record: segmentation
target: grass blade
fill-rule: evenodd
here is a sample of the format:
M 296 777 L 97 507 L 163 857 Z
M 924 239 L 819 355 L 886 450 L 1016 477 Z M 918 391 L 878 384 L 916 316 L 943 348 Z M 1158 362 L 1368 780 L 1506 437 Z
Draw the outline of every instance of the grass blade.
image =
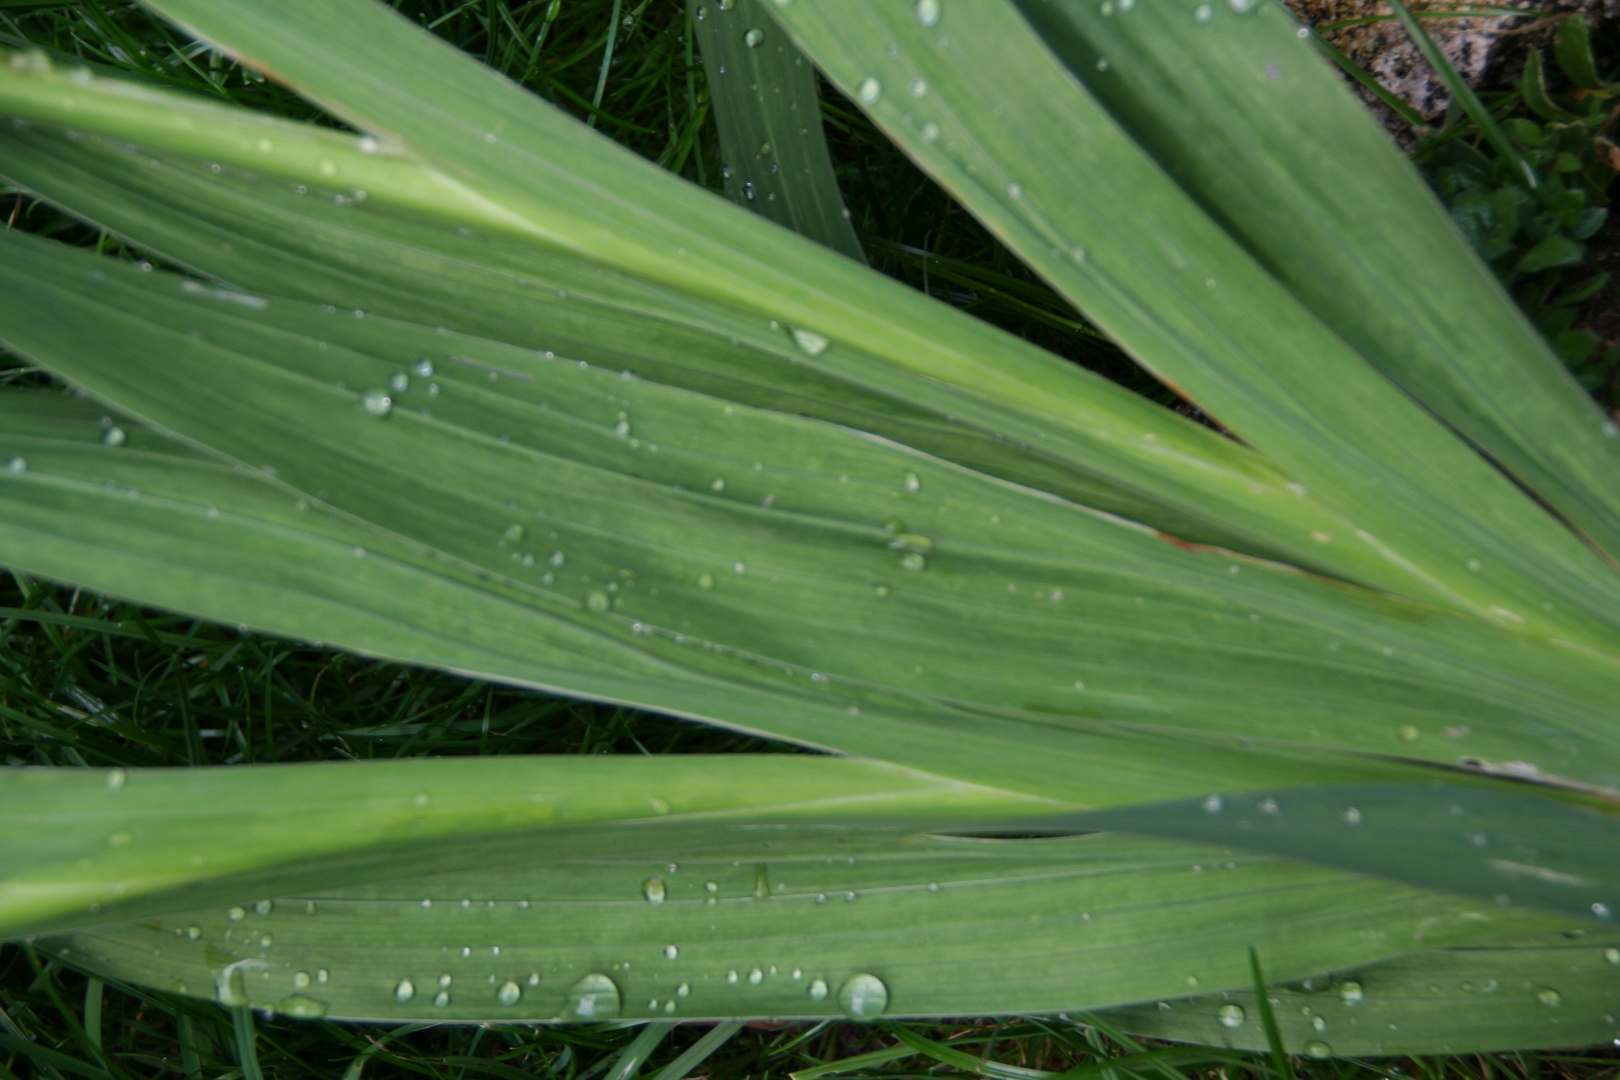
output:
M 690 2 L 720 136 L 726 194 L 734 202 L 864 264 L 866 258 L 843 206 L 823 130 L 813 68 L 772 21 L 758 0 L 703 4 Z
M 717 1023 L 696 1042 L 657 1074 L 653 1080 L 684 1080 L 705 1061 L 734 1037 L 743 1028 L 743 1021 L 725 1020 Z

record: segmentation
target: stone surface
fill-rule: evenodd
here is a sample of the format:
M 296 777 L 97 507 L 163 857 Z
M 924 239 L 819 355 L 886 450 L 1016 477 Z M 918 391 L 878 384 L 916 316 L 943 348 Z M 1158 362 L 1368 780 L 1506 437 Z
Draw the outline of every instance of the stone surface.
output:
M 1299 19 L 1320 30 L 1322 37 L 1340 49 L 1426 118 L 1438 119 L 1450 104 L 1451 96 L 1441 79 L 1433 72 L 1397 22 L 1392 20 L 1331 29 L 1335 22 L 1392 14 L 1387 4 L 1373 0 L 1283 0 Z M 1521 71 L 1527 48 L 1549 46 L 1557 23 L 1545 13 L 1581 13 L 1591 21 L 1620 17 L 1620 0 L 1536 0 L 1534 15 L 1424 19 L 1424 25 L 1453 65 L 1474 88 L 1504 85 Z M 1432 8 L 1503 7 L 1526 8 L 1533 5 L 1520 0 L 1506 3 L 1428 5 Z M 1374 108 L 1392 129 L 1403 126 L 1389 109 L 1379 105 Z M 1369 92 L 1357 87 L 1370 104 L 1376 100 Z

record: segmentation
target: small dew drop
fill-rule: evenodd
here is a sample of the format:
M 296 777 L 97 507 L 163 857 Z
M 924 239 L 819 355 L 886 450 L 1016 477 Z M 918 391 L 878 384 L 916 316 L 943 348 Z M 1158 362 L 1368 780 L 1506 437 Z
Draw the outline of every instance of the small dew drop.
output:
M 1210 22 L 1213 16 L 1213 9 L 1210 4 L 1206 3 L 1200 5 L 1195 9 L 1194 16 L 1196 21 L 1201 24 L 1206 24 Z
M 396 393 L 403 393 L 408 390 L 410 382 L 409 376 L 403 372 L 398 372 L 390 377 L 389 384 L 391 390 Z
M 870 106 L 876 104 L 882 95 L 882 84 L 874 77 L 868 76 L 858 85 L 856 93 L 858 99 L 862 104 Z
M 825 336 L 800 328 L 792 328 L 791 333 L 797 346 L 808 355 L 813 357 L 821 355 L 828 347 L 829 341 Z
M 290 1017 L 304 1019 L 315 1019 L 325 1016 L 328 1010 L 327 1004 L 301 995 L 292 995 L 278 1002 L 278 1011 Z
M 292 981 L 295 988 L 303 989 L 309 987 L 312 981 L 310 976 L 307 972 L 299 971 L 294 973 Z
M 119 427 L 114 425 L 106 428 L 103 433 L 101 440 L 103 445 L 116 448 L 124 445 L 127 440 L 127 434 Z
M 818 978 L 811 981 L 807 989 L 807 992 L 810 999 L 818 1002 L 826 999 L 829 993 L 829 989 L 827 983 L 823 980 Z
M 522 990 L 517 982 L 509 980 L 503 983 L 497 992 L 496 997 L 498 1004 L 508 1007 L 515 1005 L 519 1002 L 522 996 Z
M 255 902 L 253 906 L 253 910 L 256 915 L 263 916 L 269 915 L 273 909 L 273 901 L 265 899 Z
M 901 568 L 908 571 L 917 572 L 925 570 L 927 564 L 924 556 L 915 552 L 911 552 L 903 556 L 900 561 Z
M 913 97 L 921 98 L 926 95 L 928 88 L 926 81 L 919 77 L 912 79 L 909 85 L 910 91 Z
M 751 969 L 748 975 L 747 980 L 750 985 L 757 986 L 763 982 L 764 974 L 760 968 L 756 967 Z
M 409 978 L 399 980 L 394 989 L 394 995 L 397 1001 L 402 1003 L 409 1002 L 415 996 L 415 988 L 413 983 Z
M 1225 1004 L 1217 1012 L 1217 1017 L 1220 1024 L 1226 1028 L 1233 1029 L 1241 1027 L 1246 1021 L 1246 1012 L 1241 1006 L 1234 1004 Z
M 13 456 L 7 460 L 4 467 L 6 472 L 13 475 L 19 475 L 25 473 L 28 467 L 27 462 L 22 456 Z
M 747 30 L 747 32 L 744 36 L 745 45 L 749 48 L 756 48 L 763 43 L 765 35 L 763 31 L 757 28 Z
M 1326 1059 L 1333 1056 L 1333 1050 L 1329 1044 L 1320 1040 L 1313 1040 L 1306 1043 L 1303 1048 L 1306 1055 L 1314 1059 Z
M 679 950 L 678 946 L 672 944 L 666 946 L 663 951 L 665 958 L 672 961 L 677 959 L 679 955 Z
M 362 408 L 371 415 L 379 418 L 388 417 L 394 405 L 391 398 L 385 391 L 374 389 L 366 392 L 361 399 Z
M 1340 984 L 1338 991 L 1340 999 L 1344 1004 L 1354 1006 L 1364 1001 L 1364 991 L 1362 985 L 1356 981 L 1347 981 Z
M 917 0 L 914 7 L 914 12 L 918 22 L 923 28 L 932 28 L 938 24 L 942 13 L 940 0 Z
M 1224 805 L 1223 799 L 1218 795 L 1212 794 L 1203 801 L 1202 806 L 1205 812 L 1213 814 L 1222 812 Z
M 441 990 L 436 994 L 432 1000 L 434 1006 L 441 1008 L 447 1007 L 450 1003 L 451 999 L 449 992 L 445 990 Z
M 586 605 L 591 612 L 600 614 L 608 612 L 610 605 L 609 597 L 601 590 L 592 590 L 587 597 Z
M 1604 950 L 1603 956 L 1606 962 L 1612 965 L 1620 965 L 1620 948 L 1610 947 Z
M 1537 992 L 1536 997 L 1537 1001 L 1546 1006 L 1555 1006 L 1560 1004 L 1562 1000 L 1561 995 L 1557 990 L 1550 988 L 1543 988 Z
M 233 906 L 227 910 L 227 918 L 231 921 L 240 921 L 245 918 L 246 914 L 245 909 L 239 906 Z
M 711 490 L 716 493 L 723 493 L 726 489 L 726 481 L 722 478 L 715 478 L 709 485 Z
M 642 893 L 648 903 L 654 905 L 664 904 L 667 894 L 665 883 L 660 877 L 650 877 L 642 883 Z
M 714 578 L 706 572 L 700 574 L 697 579 L 697 583 L 700 588 L 705 590 L 713 588 L 714 584 Z
M 941 130 L 937 123 L 930 121 L 924 124 L 920 130 L 921 138 L 928 143 L 934 143 L 940 138 Z
M 921 480 L 917 473 L 908 471 L 905 475 L 903 481 L 903 487 L 906 492 L 911 493 L 916 493 L 920 491 L 922 486 Z
M 201 927 L 194 925 L 190 925 L 186 931 L 186 935 L 191 941 L 199 940 L 202 935 Z
M 123 788 L 127 780 L 127 772 L 121 768 L 113 768 L 107 773 L 106 782 L 109 791 L 116 792 Z

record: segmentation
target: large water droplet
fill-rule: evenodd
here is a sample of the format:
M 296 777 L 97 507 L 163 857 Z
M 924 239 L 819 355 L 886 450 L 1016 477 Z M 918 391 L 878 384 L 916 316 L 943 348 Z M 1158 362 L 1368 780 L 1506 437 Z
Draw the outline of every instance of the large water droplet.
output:
M 403 1003 L 411 1001 L 415 993 L 414 983 L 410 979 L 406 978 L 399 981 L 394 989 L 394 995 L 397 1001 Z
M 1226 1028 L 1233 1029 L 1241 1027 L 1246 1021 L 1246 1014 L 1244 1009 L 1236 1004 L 1225 1004 L 1217 1012 L 1217 1017 L 1220 1024 Z
M 828 984 L 823 980 L 818 978 L 811 981 L 808 987 L 807 992 L 810 999 L 818 1002 L 827 998 L 829 991 Z
M 874 77 L 868 76 L 857 86 L 857 98 L 861 103 L 869 106 L 874 104 L 880 99 L 882 91 L 881 83 Z
M 665 958 L 672 961 L 677 959 L 679 955 L 679 948 L 675 945 L 671 944 L 666 946 L 663 951 Z
M 281 1000 L 278 1004 L 278 1011 L 291 1017 L 313 1019 L 325 1016 L 328 1010 L 327 1004 L 303 995 L 291 995 Z
M 752 48 L 756 48 L 763 43 L 765 35 L 763 31 L 757 28 L 754 28 L 747 31 L 744 37 L 744 41 L 747 47 Z
M 841 1008 L 849 1018 L 860 1021 L 875 1019 L 886 1010 L 888 1002 L 888 991 L 886 985 L 877 977 L 867 973 L 859 973 L 849 978 L 840 988 L 838 996 Z
M 748 983 L 756 987 L 762 983 L 764 976 L 763 972 L 760 968 L 756 967 L 751 969 L 748 975 Z
M 500 1005 L 509 1007 L 517 1004 L 522 996 L 521 987 L 514 981 L 507 981 L 502 984 L 497 992 L 496 999 Z
M 121 447 L 127 442 L 127 434 L 119 427 L 114 425 L 106 428 L 103 433 L 101 441 L 106 447 Z
M 829 344 L 829 340 L 822 335 L 800 328 L 792 328 L 791 333 L 795 342 L 801 350 L 812 357 L 818 356 L 825 351 Z
M 1340 985 L 1338 990 L 1341 1001 L 1348 1005 L 1355 1005 L 1361 1003 L 1364 999 L 1364 993 L 1362 985 L 1356 981 L 1346 981 Z
M 1333 1050 L 1328 1043 L 1318 1040 L 1311 1040 L 1304 1045 L 1304 1051 L 1307 1056 L 1317 1059 L 1325 1059 L 1333 1056 Z
M 598 973 L 589 973 L 577 980 L 568 990 L 566 995 L 565 1014 L 567 1018 L 585 1021 L 610 1020 L 618 1017 L 620 1009 L 620 996 L 616 985 L 605 975 Z
M 377 389 L 366 391 L 361 400 L 362 408 L 368 413 L 379 418 L 388 416 L 392 410 L 393 404 L 391 397 L 385 392 Z
M 1560 1004 L 1562 999 L 1560 994 L 1557 990 L 1550 988 L 1543 988 L 1537 992 L 1536 998 L 1541 1004 L 1549 1006 L 1555 1006 Z
M 1610 947 L 1605 949 L 1603 955 L 1605 960 L 1609 963 L 1615 965 L 1620 965 L 1620 948 Z
M 667 893 L 664 881 L 659 877 L 650 877 L 642 883 L 642 893 L 649 904 L 658 905 L 664 903 Z
M 917 0 L 914 6 L 914 12 L 920 25 L 925 28 L 931 28 L 937 25 L 942 15 L 940 0 Z

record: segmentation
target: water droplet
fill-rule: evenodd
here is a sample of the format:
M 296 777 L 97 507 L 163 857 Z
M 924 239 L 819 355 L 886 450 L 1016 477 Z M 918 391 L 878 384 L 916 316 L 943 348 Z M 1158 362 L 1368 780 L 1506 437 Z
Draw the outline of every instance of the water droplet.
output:
M 1241 1006 L 1234 1004 L 1225 1004 L 1217 1012 L 1217 1017 L 1221 1025 L 1230 1029 L 1242 1027 L 1246 1020 L 1245 1010 Z
M 746 181 L 743 185 L 743 193 L 746 199 L 751 200 L 755 199 L 755 188 L 752 181 Z
M 260 948 L 268 948 L 272 946 L 274 942 L 273 935 L 266 933 L 260 936 L 259 941 Z
M 303 971 L 299 971 L 294 973 L 292 981 L 295 988 L 303 989 L 309 987 L 312 981 L 309 974 Z
M 1331 1046 L 1326 1042 L 1318 1040 L 1313 1040 L 1306 1043 L 1303 1048 L 1306 1056 L 1316 1059 L 1324 1059 L 1332 1057 L 1333 1053 Z
M 186 935 L 190 940 L 199 940 L 202 935 L 201 927 L 195 925 L 187 926 Z
M 1105 58 L 1099 57 L 1095 64 L 1096 70 L 1100 73 L 1105 73 L 1110 70 L 1110 62 Z
M 448 989 L 453 984 L 453 977 L 449 974 L 441 974 L 438 979 L 438 985 L 442 988 Z
M 649 904 L 658 905 L 664 903 L 667 895 L 665 883 L 658 877 L 650 877 L 642 883 L 642 893 Z
M 756 967 L 751 969 L 748 975 L 748 981 L 750 985 L 757 986 L 761 984 L 764 978 L 764 973 L 760 968 Z
M 818 356 L 825 351 L 829 344 L 829 340 L 822 335 L 800 328 L 793 328 L 791 332 L 793 339 L 801 350 L 812 357 Z
M 131 833 L 125 830 L 120 830 L 114 832 L 107 837 L 107 841 L 108 846 L 115 847 L 127 846 L 133 838 Z
M 587 597 L 587 608 L 594 613 L 605 613 L 609 610 L 610 602 L 606 594 L 599 590 L 592 590 Z
M 1610 947 L 1605 949 L 1603 955 L 1605 960 L 1609 963 L 1615 965 L 1620 965 L 1620 948 Z
M 433 362 L 428 358 L 424 357 L 417 360 L 414 364 L 412 369 L 419 376 L 424 378 L 430 377 L 434 374 L 435 368 Z
M 709 485 L 712 491 L 716 493 L 721 493 L 725 491 L 726 487 L 726 481 L 722 478 L 715 478 Z
M 451 1001 L 451 996 L 447 990 L 442 990 L 436 993 L 432 1001 L 433 1005 L 440 1008 L 447 1007 Z
M 915 97 L 920 98 L 926 95 L 928 88 L 926 81 L 919 77 L 912 79 L 909 85 L 910 93 Z
M 267 899 L 254 902 L 253 909 L 255 914 L 261 916 L 266 916 L 270 914 L 273 909 L 273 902 Z
M 1318 1032 L 1326 1031 L 1327 1026 L 1327 1020 L 1319 1015 L 1311 1019 L 1311 1025 L 1313 1029 Z M 1463 984 L 1465 989 L 1471 988 L 1470 984 Z
M 1020 185 L 1016 183 L 1011 183 L 1007 185 L 1007 193 L 1009 197 L 1016 200 L 1022 198 L 1022 189 Z
M 1364 999 L 1364 991 L 1362 985 L 1356 981 L 1347 981 L 1340 984 L 1338 991 L 1339 996 L 1342 1002 L 1351 1006 L 1361 1003 Z
M 1278 804 L 1274 798 L 1267 797 L 1263 799 L 1258 803 L 1256 808 L 1261 812 L 1270 815 L 1277 815 L 1279 812 Z
M 940 20 L 942 12 L 940 0 L 917 0 L 914 6 L 914 12 L 918 22 L 923 28 L 931 28 L 937 25 Z
M 1212 794 L 1204 800 L 1202 806 L 1205 812 L 1213 814 L 1222 812 L 1224 805 L 1223 799 L 1218 795 Z
M 403 393 L 408 390 L 410 382 L 409 376 L 403 372 L 398 372 L 390 377 L 389 384 L 391 390 L 396 393 Z
M 278 1004 L 278 1011 L 288 1016 L 304 1019 L 313 1019 L 325 1016 L 328 1010 L 327 1004 L 301 995 L 292 995 L 281 1000 Z
M 331 159 L 319 159 L 318 165 L 318 169 L 322 176 L 332 177 L 337 174 L 337 165 Z
M 763 43 L 765 35 L 762 30 L 756 28 L 748 30 L 744 37 L 745 45 L 749 48 L 756 48 Z
M 1536 998 L 1541 1004 L 1549 1006 L 1555 1006 L 1560 1004 L 1562 999 L 1560 994 L 1557 990 L 1550 988 L 1543 988 L 1537 992 Z
M 679 998 L 686 998 L 690 993 L 690 985 L 684 982 L 676 988 L 676 996 Z
M 828 984 L 823 980 L 818 978 L 811 981 L 807 989 L 808 996 L 813 1001 L 821 1001 L 827 998 L 829 991 Z
M 381 418 L 389 415 L 393 406 L 392 400 L 388 394 L 381 390 L 374 389 L 366 392 L 361 399 L 362 408 L 371 415 Z
M 913 552 L 903 556 L 900 561 L 900 566 L 907 571 L 919 572 L 926 569 L 926 559 L 920 554 Z
M 856 93 L 858 99 L 862 104 L 870 106 L 876 104 L 881 96 L 882 90 L 881 83 L 874 77 L 868 76 L 858 85 Z
M 7 460 L 4 467 L 6 472 L 15 475 L 19 475 L 25 473 L 28 467 L 26 460 L 20 456 L 13 456 Z
M 740 980 L 739 972 L 733 970 L 729 970 L 726 975 L 726 980 L 728 984 L 736 985 Z
M 415 989 L 413 982 L 407 978 L 399 981 L 394 989 L 394 995 L 397 1001 L 402 1003 L 409 1002 L 414 997 Z
M 663 951 L 665 958 L 672 961 L 677 959 L 679 955 L 679 948 L 675 945 L 671 944 L 666 946 Z
M 495 998 L 500 1005 L 509 1007 L 517 1004 L 521 1000 L 522 990 L 516 981 L 507 981 L 500 986 Z
M 233 906 L 227 910 L 227 918 L 231 921 L 239 921 L 246 917 L 246 910 L 238 906 Z
M 566 991 L 565 1014 L 568 1018 L 586 1021 L 616 1019 L 620 1010 L 620 996 L 616 985 L 605 975 L 598 973 L 588 973 L 578 980 Z
M 326 984 L 330 978 L 330 973 L 326 968 L 321 968 L 316 971 L 315 977 L 317 984 Z
M 1197 22 L 1201 24 L 1206 24 L 1211 21 L 1213 14 L 1213 10 L 1210 4 L 1206 3 L 1199 5 L 1195 10 L 1194 15 Z
M 1420 736 L 1420 731 L 1415 725 L 1402 725 L 1398 731 L 1398 735 L 1401 741 L 1410 742 L 1417 740 Z
M 838 999 L 845 1014 L 853 1020 L 861 1021 L 875 1019 L 885 1011 L 888 1003 L 888 991 L 886 985 L 874 975 L 859 972 L 846 981 L 839 990 Z
M 937 123 L 930 121 L 924 124 L 920 130 L 921 138 L 928 143 L 933 143 L 937 141 L 941 134 L 941 129 Z
M 1362 819 L 1362 815 L 1358 808 L 1350 807 L 1343 813 L 1342 818 L 1347 824 L 1356 825 L 1360 823 Z
M 119 427 L 114 425 L 106 428 L 103 433 L 101 440 L 102 444 L 109 447 L 121 447 L 127 442 L 127 434 Z

